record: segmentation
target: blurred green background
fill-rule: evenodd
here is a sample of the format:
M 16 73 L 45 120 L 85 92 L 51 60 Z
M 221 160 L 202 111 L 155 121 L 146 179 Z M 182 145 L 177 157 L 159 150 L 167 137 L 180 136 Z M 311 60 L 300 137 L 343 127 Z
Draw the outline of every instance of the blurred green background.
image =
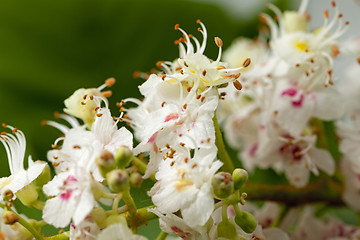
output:
M 137 86 L 143 82 L 139 79 L 133 79 L 132 75 L 134 71 L 139 70 L 146 72 L 155 67 L 155 63 L 160 60 L 174 60 L 178 55 L 178 48 L 172 43 L 182 35 L 173 28 L 177 22 L 183 29 L 201 39 L 197 29 L 196 19 L 200 19 L 205 23 L 209 35 L 206 55 L 215 60 L 218 50 L 213 41 L 215 36 L 221 37 L 225 48 L 238 36 L 256 36 L 258 23 L 257 13 L 264 10 L 263 1 L 259 1 L 258 12 L 250 16 L 245 17 L 230 15 L 215 4 L 204 1 L 199 2 L 193 1 L 140 0 L 134 1 L 106 0 L 14 0 L 10 1 L 0 0 L 0 121 L 14 126 L 22 130 L 27 138 L 27 154 L 31 154 L 34 159 L 46 160 L 46 153 L 60 132 L 47 126 L 43 127 L 40 124 L 41 120 L 52 119 L 55 111 L 61 112 L 63 108 L 63 101 L 79 88 L 99 87 L 107 77 L 116 77 L 117 83 L 112 89 L 114 94 L 110 99 L 110 107 L 115 110 L 115 102 L 130 96 L 140 97 Z M 0 150 L 0 176 L 9 176 L 5 151 L 1 145 Z M 136 192 L 140 199 L 137 203 L 140 207 L 152 204 L 143 189 Z M 152 240 L 158 230 L 151 231 L 151 226 L 144 230 Z M 283 9 L 287 7 L 287 0 L 274 1 Z M 152 186 L 146 183 L 147 190 Z M 19 211 L 27 211 L 26 208 Z

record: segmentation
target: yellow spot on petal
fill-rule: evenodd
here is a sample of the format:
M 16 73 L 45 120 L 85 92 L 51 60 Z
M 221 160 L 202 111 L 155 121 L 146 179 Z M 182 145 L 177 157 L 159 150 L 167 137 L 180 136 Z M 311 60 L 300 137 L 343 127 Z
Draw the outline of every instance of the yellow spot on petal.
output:
M 296 43 L 294 46 L 295 48 L 303 52 L 304 52 L 308 49 L 308 45 L 304 42 L 298 42 L 300 43 Z
M 175 187 L 176 188 L 178 192 L 182 192 L 184 191 L 193 185 L 193 182 L 191 180 L 187 179 L 180 179 L 180 180 L 176 182 Z

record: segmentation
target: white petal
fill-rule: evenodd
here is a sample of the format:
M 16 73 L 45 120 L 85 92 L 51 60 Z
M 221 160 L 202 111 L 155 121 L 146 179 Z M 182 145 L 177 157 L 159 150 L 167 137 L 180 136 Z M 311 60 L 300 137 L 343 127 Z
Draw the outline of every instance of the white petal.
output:
M 335 163 L 331 155 L 328 151 L 321 149 L 312 148 L 309 153 L 311 160 L 316 166 L 330 175 L 331 175 L 334 173 L 335 169 Z
M 64 200 L 59 197 L 54 197 L 56 198 L 49 199 L 47 200 L 43 210 L 43 219 L 48 223 L 60 228 L 65 227 L 69 224 L 75 210 L 76 206 L 76 201 L 74 197 L 69 198 L 68 200 Z

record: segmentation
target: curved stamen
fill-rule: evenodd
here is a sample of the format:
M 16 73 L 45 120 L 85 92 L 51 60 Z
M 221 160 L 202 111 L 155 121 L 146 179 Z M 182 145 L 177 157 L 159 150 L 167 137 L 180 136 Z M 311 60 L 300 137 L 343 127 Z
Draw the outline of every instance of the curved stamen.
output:
M 298 12 L 302 14 L 304 14 L 307 8 L 308 4 L 308 0 L 302 0 L 301 4 L 300 4 Z
M 201 28 L 200 32 L 202 33 L 203 37 L 203 41 L 201 45 L 200 51 L 201 55 L 204 51 L 206 47 L 207 37 L 207 31 L 204 24 L 199 20 L 197 20 L 197 23 L 200 24 Z
M 282 36 L 285 32 L 285 27 L 283 15 L 281 11 L 274 5 L 270 3 L 266 5 L 268 6 L 267 7 L 273 11 L 277 16 L 278 17 L 278 21 L 279 25 L 280 33 Z
M 279 37 L 278 28 L 274 20 L 268 15 L 264 13 L 261 13 L 260 16 L 261 17 L 265 20 L 267 25 L 269 26 L 271 35 L 271 39 L 274 40 L 278 38 Z

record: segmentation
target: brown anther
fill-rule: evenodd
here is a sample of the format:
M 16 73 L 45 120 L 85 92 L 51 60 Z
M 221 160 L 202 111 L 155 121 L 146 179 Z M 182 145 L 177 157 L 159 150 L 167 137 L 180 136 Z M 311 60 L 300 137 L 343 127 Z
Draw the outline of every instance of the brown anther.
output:
M 6 135 L 6 132 L 1 132 L 0 135 Z
M 168 144 L 166 144 L 165 147 L 169 149 L 170 149 L 170 145 Z
M 209 143 L 211 139 L 209 138 L 207 138 L 206 142 L 207 140 L 207 143 Z
M 124 118 L 128 120 L 130 120 L 130 119 L 127 114 L 124 114 L 123 117 Z
M 277 115 L 278 113 L 278 111 L 276 109 L 273 113 L 275 114 L 273 115 Z
M 172 161 L 170 164 L 170 166 L 173 166 L 175 163 L 175 161 Z
M 108 98 L 112 95 L 112 91 L 110 90 L 106 91 L 105 91 L 101 93 L 102 95 L 103 96 L 107 98 Z
M 91 95 L 89 98 L 91 99 L 89 100 L 93 100 L 94 96 Z
M 226 92 L 222 92 L 221 91 L 220 96 L 226 96 Z
M 64 229 L 60 229 L 58 233 L 61 234 L 65 232 L 65 230 Z
M 16 128 L 14 128 L 12 131 L 13 135 L 14 134 L 19 130 Z
M 121 103 L 117 102 L 116 105 L 116 107 L 121 108 L 122 104 L 121 106 Z
M 333 85 L 334 84 L 333 80 L 330 79 L 329 82 L 330 85 Z
M 326 18 L 330 17 L 329 16 L 327 8 L 324 12 L 325 19 Z
M 198 32 L 201 32 L 201 28 L 199 26 L 197 29 Z
M 299 67 L 301 65 L 298 63 L 294 66 Z
M 181 133 L 177 136 L 182 137 L 182 134 Z
M 115 122 L 116 118 L 115 115 L 114 117 L 113 115 L 112 118 Z
M 101 108 L 99 107 L 97 107 L 93 110 L 97 111 Z
M 234 87 L 238 90 L 241 90 L 242 88 L 242 84 L 237 80 L 236 79 L 233 83 Z
M 336 7 L 336 5 L 335 1 L 332 1 L 332 6 L 335 7 Z
M 140 78 L 141 74 L 141 72 L 139 71 L 135 71 L 133 74 L 133 78 L 138 79 L 136 78 Z
M 207 72 L 205 71 L 207 70 L 203 70 L 202 75 L 205 76 Z
M 158 152 L 161 153 L 162 153 L 162 152 L 161 148 L 158 148 Z
M 180 43 L 180 41 L 179 40 L 175 40 L 174 43 L 175 45 L 179 45 Z
M 187 108 L 187 104 L 184 104 L 183 107 L 183 109 L 186 109 Z
M 309 61 L 312 63 L 314 63 L 314 59 L 311 58 Z
M 316 71 L 312 68 L 311 71 L 313 73 Z
M 244 66 L 245 68 L 249 66 L 251 62 L 250 58 L 248 58 L 243 62 L 242 66 L 243 64 L 243 68 Z
M 309 76 L 309 72 L 305 72 L 305 75 L 308 77 Z
M 79 149 L 82 148 L 78 145 L 74 145 L 73 148 L 75 149 Z
M 180 71 L 180 74 L 184 74 L 184 70 L 182 68 Z
M 359 65 L 360 63 L 360 58 L 357 58 L 357 61 Z
M 44 126 L 48 123 L 47 122 L 46 120 L 42 120 L 40 124 L 42 125 L 40 126 Z
M 190 67 L 188 65 L 184 60 L 184 64 L 186 67 Z
M 86 93 L 83 97 L 84 101 L 85 99 L 86 101 L 87 95 Z
M 309 21 L 311 20 L 311 16 L 309 12 L 305 12 L 304 14 L 306 21 L 310 22 Z
M 328 84 L 324 83 L 323 85 L 326 89 L 328 86 Z
M 198 94 L 196 97 L 196 99 L 200 99 L 201 95 L 202 94 Z
M 82 105 L 86 105 L 86 103 L 82 101 L 81 104 Z
M 166 102 L 164 100 L 161 104 L 161 107 L 165 107 L 164 106 Z
M 192 168 L 198 167 L 197 166 L 196 162 L 195 164 L 192 165 Z
M 105 85 L 106 83 L 107 87 L 112 87 L 115 83 L 116 82 L 115 78 L 111 77 L 112 78 L 109 78 L 105 80 Z
M 226 67 L 222 65 L 219 65 L 217 68 L 217 70 L 226 69 Z
M 259 14 L 259 20 L 263 23 L 267 23 L 267 19 L 266 18 L 263 14 Z
M 234 75 L 234 78 L 237 79 L 239 78 L 241 74 L 239 73 L 238 73 Z
M 345 25 L 349 25 L 349 21 L 347 21 L 346 20 Z
M 331 68 L 328 72 L 329 75 L 332 75 L 332 71 Z
M 56 167 L 60 165 L 60 163 L 58 162 L 52 162 L 52 166 Z
M 52 144 L 51 147 L 55 149 L 56 148 L 58 148 L 58 146 L 54 144 Z
M 338 16 L 338 18 L 342 18 L 343 16 L 344 15 L 340 13 Z
M 167 75 L 163 75 L 162 78 L 162 80 L 165 80 L 166 76 Z
M 165 63 L 163 61 L 159 61 L 156 63 L 156 67 L 161 68 L 162 68 L 162 64 Z
M 184 147 L 185 145 L 185 143 L 180 142 L 180 146 Z
M 188 158 L 184 158 L 184 162 L 187 163 L 188 163 Z
M 214 40 L 216 44 L 219 48 L 223 46 L 223 42 L 219 37 L 215 37 Z
M 125 105 L 127 103 L 123 100 L 121 100 L 121 105 Z
M 201 102 L 203 102 L 205 98 L 205 96 L 201 97 Z
M 182 69 L 182 67 L 177 67 L 176 66 L 175 71 L 178 71 Z
M 197 19 L 196 22 L 198 24 L 200 24 L 201 20 L 199 19 Z
M 7 128 L 7 125 L 4 123 L 2 123 L 2 127 Z
M 179 24 L 176 24 L 174 27 L 175 30 L 178 30 L 179 28 Z
M 204 142 L 204 140 L 201 140 L 200 143 L 203 144 Z
M 124 121 L 120 116 L 118 119 L 119 122 L 123 122 Z
M 189 86 L 189 88 L 188 86 L 186 90 L 189 92 L 191 91 L 192 87 Z
M 95 115 L 98 117 L 100 117 L 104 114 L 99 113 Z

